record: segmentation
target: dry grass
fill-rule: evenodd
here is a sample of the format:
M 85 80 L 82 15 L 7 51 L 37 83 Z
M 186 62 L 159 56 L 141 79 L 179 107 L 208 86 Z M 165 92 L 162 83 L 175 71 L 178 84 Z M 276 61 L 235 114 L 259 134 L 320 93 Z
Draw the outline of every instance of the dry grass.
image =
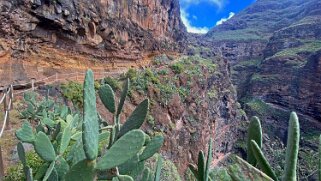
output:
M 5 172 L 8 167 L 14 164 L 15 164 L 13 159 L 12 158 L 13 151 L 15 148 L 18 142 L 18 141 L 15 136 L 15 131 L 20 128 L 22 123 L 21 119 L 19 119 L 19 112 L 16 110 L 12 110 L 10 113 L 10 117 L 9 126 L 7 130 L 5 130 L 0 140 L 0 144 L 2 151 L 2 156 L 4 164 Z M 3 115 L 2 109 L 0 113 L 0 118 L 1 122 L 0 123 L 2 127 Z M 17 105 L 17 102 L 14 102 L 14 106 Z

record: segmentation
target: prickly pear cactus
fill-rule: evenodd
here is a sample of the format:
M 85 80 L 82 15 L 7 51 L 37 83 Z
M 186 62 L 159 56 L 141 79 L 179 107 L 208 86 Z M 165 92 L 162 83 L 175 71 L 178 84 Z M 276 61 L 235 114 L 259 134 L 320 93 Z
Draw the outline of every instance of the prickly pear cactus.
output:
M 35 180 L 46 180 L 50 181 L 67 180 L 79 180 L 90 181 L 96 179 L 100 179 L 101 173 L 109 173 L 110 170 L 116 170 L 118 174 L 107 175 L 114 180 L 125 181 L 130 181 L 143 176 L 145 161 L 156 153 L 160 148 L 164 141 L 163 136 L 157 136 L 151 139 L 150 137 L 139 129 L 142 125 L 148 112 L 149 106 L 148 98 L 139 104 L 131 115 L 123 125 L 120 124 L 120 115 L 122 111 L 125 100 L 129 90 L 129 80 L 126 81 L 117 110 L 116 109 L 114 93 L 109 85 L 103 85 L 100 89 L 98 93 L 105 106 L 110 112 L 114 114 L 114 125 L 105 125 L 100 128 L 99 119 L 96 107 L 96 93 L 94 87 L 94 80 L 92 70 L 86 72 L 84 84 L 84 98 L 83 119 L 77 114 L 72 114 L 71 110 L 65 106 L 52 105 L 49 98 L 38 104 L 32 97 L 26 97 L 30 104 L 29 111 L 36 115 L 41 115 L 35 133 L 30 123 L 26 121 L 20 129 L 16 131 L 17 138 L 22 142 L 27 142 L 33 144 L 35 151 L 45 162 L 38 170 L 35 176 Z M 155 175 L 145 172 L 145 178 L 149 181 L 153 180 L 158 181 L 160 173 L 162 159 L 159 158 Z M 23 148 L 21 142 L 18 146 L 19 157 L 24 165 L 26 164 Z M 28 180 L 32 181 L 32 173 L 30 168 L 25 166 L 26 173 Z M 33 103 L 38 109 L 35 112 Z M 48 111 L 49 107 L 54 109 Z
M 288 131 L 287 143 L 286 152 L 286 160 L 285 171 L 283 176 L 283 180 L 286 181 L 296 181 L 297 179 L 297 164 L 299 148 L 300 132 L 299 121 L 297 116 L 295 112 L 292 112 L 290 116 Z
M 251 146 L 251 140 L 254 140 L 261 149 L 262 145 L 262 130 L 260 121 L 258 117 L 252 117 L 250 123 L 248 130 L 247 143 L 247 160 L 251 165 L 256 166 L 257 162 L 254 156 Z
M 129 131 L 135 129 L 139 129 L 142 125 L 147 115 L 149 107 L 149 101 L 150 100 L 146 99 L 138 105 L 134 111 L 127 120 L 124 124 L 120 130 L 119 135 L 118 133 L 118 138 L 125 134 Z
M 114 92 L 111 87 L 107 84 L 102 86 L 101 86 L 98 92 L 99 94 L 99 96 L 101 100 L 104 105 L 109 111 L 110 112 L 114 114 L 115 112 L 115 97 Z
M 157 181 L 160 181 L 161 172 L 163 161 L 162 157 L 161 156 L 160 154 L 158 157 L 156 169 L 155 175 L 155 179 L 153 180 Z
M 82 127 L 83 131 L 83 132 L 82 136 L 84 149 L 86 156 L 88 160 L 93 160 L 97 158 L 98 152 L 98 141 L 99 129 L 97 112 L 96 107 L 96 99 L 94 85 L 94 80 L 93 73 L 90 69 L 86 73 L 84 84 L 84 106 L 83 111 L 84 119 Z
M 254 167 L 250 164 L 239 157 L 236 156 L 235 162 L 236 163 L 228 167 L 228 172 L 230 176 L 231 176 L 233 180 L 242 181 L 273 181 L 273 179 L 272 179 L 266 175 L 266 174 Z
M 35 135 L 33 133 L 31 125 L 28 121 L 25 121 L 22 126 L 21 128 L 16 131 L 16 136 L 20 141 L 29 143 L 33 143 L 35 140 Z
M 56 157 L 56 154 L 53 146 L 50 140 L 46 134 L 42 132 L 38 132 L 34 146 L 37 153 L 43 160 L 50 162 L 54 161 Z
M 145 137 L 143 132 L 140 130 L 132 130 L 123 136 L 113 144 L 113 145 L 101 159 L 97 164 L 96 169 L 101 170 L 106 170 L 120 165 L 124 163 L 138 153 L 142 148 L 145 141 Z
M 254 158 L 255 157 L 259 167 L 262 171 L 274 180 L 277 181 L 278 179 L 275 173 L 269 163 L 265 157 L 258 144 L 253 140 L 251 140 L 252 152 L 254 154 Z
M 68 173 L 65 176 L 65 181 L 72 181 L 79 180 L 86 181 L 90 181 L 94 180 L 95 174 L 94 166 L 94 162 L 92 161 L 85 160 L 78 162 L 76 165 L 72 166 Z
M 157 152 L 158 152 L 161 147 L 162 146 L 164 141 L 164 137 L 159 135 L 157 136 L 156 136 L 150 140 L 150 141 L 146 146 L 143 152 L 139 157 L 140 161 L 143 161 L 151 157 Z
M 123 89 L 120 100 L 118 106 L 116 115 L 119 116 L 122 111 L 125 100 L 129 91 L 130 83 L 129 79 L 127 79 L 123 87 Z

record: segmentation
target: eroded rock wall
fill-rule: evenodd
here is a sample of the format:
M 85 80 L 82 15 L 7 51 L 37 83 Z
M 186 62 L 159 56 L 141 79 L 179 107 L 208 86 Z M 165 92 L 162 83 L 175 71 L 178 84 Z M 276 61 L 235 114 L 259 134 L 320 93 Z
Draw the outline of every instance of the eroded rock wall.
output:
M 185 28 L 180 19 L 179 0 L 94 0 L 90 1 L 84 0 L 4 0 L 0 2 L 0 32 L 1 38 L 0 43 L 8 48 L 10 56 L 2 62 L 14 61 L 14 64 L 23 64 L 30 62 L 44 66 L 50 66 L 57 65 L 61 68 L 70 64 L 76 67 L 83 64 L 93 64 L 101 63 L 107 66 L 123 66 L 134 64 L 140 65 L 146 63 L 146 58 L 153 54 L 166 51 L 175 52 L 179 52 L 184 48 L 185 32 Z M 15 74 L 19 71 L 22 74 L 29 71 L 22 72 L 18 69 L 12 73 Z M 19 76 L 13 76 L 13 80 Z M 57 56 L 57 54 L 66 56 Z

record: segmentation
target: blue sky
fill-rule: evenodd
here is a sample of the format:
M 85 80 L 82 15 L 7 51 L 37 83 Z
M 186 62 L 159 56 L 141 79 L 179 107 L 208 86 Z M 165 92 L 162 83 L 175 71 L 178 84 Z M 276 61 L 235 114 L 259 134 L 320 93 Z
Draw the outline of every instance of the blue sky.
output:
M 256 0 L 180 0 L 181 10 L 181 17 L 183 22 L 187 28 L 187 32 L 198 33 L 204 33 L 208 32 L 211 28 L 220 24 L 232 17 L 239 12 L 254 2 Z

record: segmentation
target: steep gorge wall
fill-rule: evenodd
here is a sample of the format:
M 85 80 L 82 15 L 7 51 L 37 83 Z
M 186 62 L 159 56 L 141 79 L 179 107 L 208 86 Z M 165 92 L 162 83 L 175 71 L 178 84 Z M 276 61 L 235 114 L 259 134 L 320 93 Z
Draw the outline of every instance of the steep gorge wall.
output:
M 226 58 L 230 63 L 233 84 L 237 86 L 238 98 L 248 116 L 259 116 L 262 121 L 263 129 L 266 134 L 265 143 L 267 152 L 273 165 L 279 160 L 276 153 L 284 148 L 279 142 L 286 143 L 287 129 L 290 111 L 297 111 L 301 124 L 300 159 L 299 173 L 302 180 L 312 180 L 316 178 L 316 174 L 311 174 L 315 168 L 316 163 L 308 160 L 309 156 L 317 152 L 317 139 L 320 133 L 320 115 L 321 111 L 320 88 L 320 69 L 321 33 L 320 28 L 321 2 L 317 0 L 306 1 L 298 0 L 286 0 L 282 1 L 272 0 L 258 0 L 249 7 L 226 22 L 210 31 L 207 35 L 202 37 L 204 46 Z
M 118 65 L 126 67 L 126 66 L 146 64 L 147 58 L 153 54 L 166 51 L 179 52 L 184 48 L 185 32 L 185 28 L 180 19 L 179 0 L 95 0 L 91 1 L 83 0 L 59 0 L 55 1 L 47 0 L 4 0 L 0 2 L 0 33 L 1 37 L 0 41 L 1 45 L 7 47 L 7 52 L 11 55 L 2 59 L 2 62 L 14 61 L 15 65 L 19 64 L 21 68 L 7 67 L 3 70 L 12 69 L 13 77 L 10 79 L 15 80 L 21 78 L 21 75 L 25 74 L 24 78 L 28 78 L 28 70 L 24 70 L 27 63 L 38 64 L 49 67 L 56 67 L 53 72 L 65 67 L 71 67 L 76 68 L 84 65 L 114 67 Z

